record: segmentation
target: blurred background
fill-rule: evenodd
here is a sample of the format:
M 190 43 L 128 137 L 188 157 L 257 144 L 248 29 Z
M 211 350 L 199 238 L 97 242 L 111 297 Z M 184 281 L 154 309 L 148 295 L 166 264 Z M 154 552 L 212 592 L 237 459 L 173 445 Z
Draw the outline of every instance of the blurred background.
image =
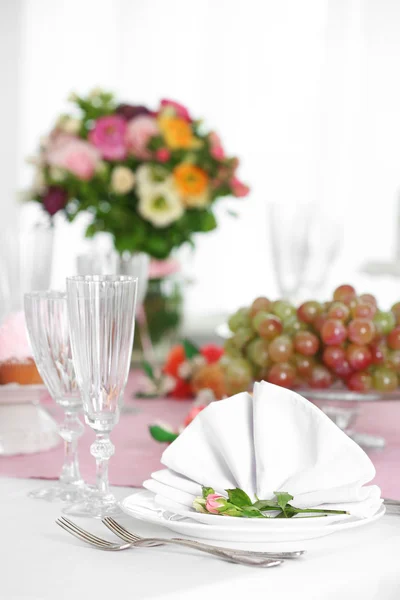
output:
M 216 207 L 217 230 L 197 236 L 195 251 L 182 247 L 174 256 L 180 263 L 181 326 L 183 333 L 197 339 L 211 339 L 228 315 L 257 296 L 325 299 L 339 283 L 353 283 L 359 292 L 373 292 L 384 309 L 400 298 L 399 202 L 400 186 L 400 80 L 397 73 L 400 56 L 400 2 L 392 0 L 218 0 L 0 0 L 0 71 L 2 75 L 0 102 L 1 228 L 3 245 L 0 257 L 2 273 L 12 265 L 5 240 L 44 218 L 42 208 L 36 203 L 22 203 L 23 192 L 32 185 L 33 169 L 25 160 L 37 150 L 41 138 L 49 132 L 73 90 L 82 95 L 99 86 L 114 92 L 120 101 L 155 107 L 161 98 L 171 98 L 184 104 L 222 137 L 226 151 L 240 159 L 240 178 L 251 187 L 248 197 L 227 199 Z M 51 287 L 61 287 L 66 276 L 76 272 L 77 256 L 86 248 L 84 215 L 70 224 L 60 212 L 54 216 L 55 231 L 52 247 L 30 255 L 51 272 Z M 239 215 L 235 218 L 229 214 L 230 207 Z

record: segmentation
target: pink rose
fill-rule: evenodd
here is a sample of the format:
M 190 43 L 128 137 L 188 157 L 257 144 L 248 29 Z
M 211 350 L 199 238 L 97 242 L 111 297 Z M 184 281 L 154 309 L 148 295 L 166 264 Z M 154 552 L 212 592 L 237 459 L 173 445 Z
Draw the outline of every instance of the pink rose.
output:
M 247 196 L 250 190 L 251 189 L 237 178 L 233 177 L 230 181 L 230 185 L 234 196 L 237 197 L 243 197 Z
M 82 180 L 90 180 L 94 175 L 97 164 L 100 159 L 100 156 L 96 149 L 87 142 L 72 135 L 59 132 L 54 132 L 50 139 L 46 152 L 46 159 L 49 165 L 59 167 L 67 170 Z
M 206 508 L 209 513 L 215 514 L 219 514 L 219 509 L 221 506 L 221 500 L 226 500 L 223 496 L 213 493 L 215 494 L 210 494 L 207 496 L 206 503 Z
M 193 121 L 192 120 L 189 113 L 188 109 L 184 106 L 183 105 L 172 100 L 166 99 L 162 99 L 161 102 L 161 108 L 166 108 L 171 107 L 175 112 L 177 117 L 179 117 L 189 122 Z
M 222 145 L 221 141 L 219 137 L 215 132 L 211 132 L 208 137 L 209 138 L 210 146 L 210 152 L 211 156 L 217 160 L 223 160 L 225 157 L 225 152 L 222 146 Z
M 127 151 L 125 138 L 126 138 L 127 125 L 122 116 L 115 115 L 101 117 L 95 121 L 94 127 L 89 134 L 89 140 L 100 152 L 103 158 L 107 160 L 122 160 L 126 157 Z
M 170 158 L 171 154 L 169 150 L 166 148 L 159 148 L 156 152 L 155 154 L 158 161 L 162 163 L 167 162 Z
M 151 158 L 151 153 L 147 147 L 150 139 L 155 136 L 159 135 L 159 129 L 156 120 L 152 117 L 145 115 L 141 115 L 128 122 L 126 136 L 126 142 L 130 153 L 136 157 L 145 160 Z

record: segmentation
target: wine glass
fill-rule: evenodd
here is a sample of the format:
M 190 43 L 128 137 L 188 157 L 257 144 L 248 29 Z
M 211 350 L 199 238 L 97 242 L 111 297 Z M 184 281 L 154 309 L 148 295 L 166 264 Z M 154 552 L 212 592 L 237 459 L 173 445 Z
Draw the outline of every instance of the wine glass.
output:
M 115 450 L 110 438 L 110 433 L 118 421 L 131 360 L 138 279 L 128 276 L 104 275 L 67 277 L 67 297 L 72 353 L 78 383 L 82 396 L 85 420 L 96 433 L 96 439 L 91 448 L 91 453 L 96 460 L 96 487 L 84 502 L 68 507 L 68 514 L 101 518 L 120 515 L 122 512 L 114 496 L 110 491 L 108 477 L 108 462 Z
M 78 415 L 82 408 L 82 403 L 73 367 L 69 334 L 66 294 L 58 291 L 27 292 L 24 297 L 26 323 L 34 357 L 38 370 L 47 387 L 50 394 L 57 404 L 61 406 L 64 411 L 64 420 L 59 429 L 59 433 L 64 442 L 64 461 L 58 485 L 33 491 L 28 495 L 32 497 L 48 500 L 61 500 L 71 502 L 79 501 L 85 495 L 85 486 L 80 474 L 77 453 L 78 440 L 84 430 Z

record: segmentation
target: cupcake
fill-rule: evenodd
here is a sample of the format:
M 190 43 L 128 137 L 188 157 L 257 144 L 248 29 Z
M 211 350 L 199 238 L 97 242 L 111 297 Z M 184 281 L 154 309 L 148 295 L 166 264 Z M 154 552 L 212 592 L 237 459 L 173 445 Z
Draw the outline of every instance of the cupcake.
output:
M 23 385 L 42 384 L 42 380 L 39 374 L 35 363 L 32 357 L 26 330 L 24 313 L 21 311 L 8 316 L 0 327 L 0 385 L 14 383 Z

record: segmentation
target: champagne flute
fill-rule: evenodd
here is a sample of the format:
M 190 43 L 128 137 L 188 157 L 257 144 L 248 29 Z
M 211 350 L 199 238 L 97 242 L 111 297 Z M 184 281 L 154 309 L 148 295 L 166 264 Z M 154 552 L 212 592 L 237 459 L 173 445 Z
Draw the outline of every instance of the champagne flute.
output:
M 28 495 L 32 497 L 51 501 L 56 500 L 75 502 L 84 497 L 85 491 L 84 483 L 80 475 L 77 452 L 78 440 L 84 430 L 78 414 L 82 409 L 82 403 L 78 386 L 76 380 L 72 360 L 69 335 L 66 294 L 58 291 L 44 291 L 25 293 L 24 300 L 26 322 L 34 358 L 39 372 L 46 385 L 51 396 L 64 410 L 64 420 L 59 429 L 59 433 L 64 442 L 64 461 L 58 485 L 33 491 Z
M 130 276 L 98 275 L 67 277 L 67 297 L 72 353 L 78 384 L 81 391 L 85 420 L 96 433 L 96 439 L 90 450 L 96 461 L 96 487 L 84 502 L 73 505 L 66 510 L 69 514 L 99 518 L 107 516 L 119 516 L 122 512 L 116 499 L 109 489 L 108 472 L 108 462 L 115 450 L 110 438 L 111 431 L 118 422 L 130 365 L 134 331 L 135 311 L 138 280 Z

